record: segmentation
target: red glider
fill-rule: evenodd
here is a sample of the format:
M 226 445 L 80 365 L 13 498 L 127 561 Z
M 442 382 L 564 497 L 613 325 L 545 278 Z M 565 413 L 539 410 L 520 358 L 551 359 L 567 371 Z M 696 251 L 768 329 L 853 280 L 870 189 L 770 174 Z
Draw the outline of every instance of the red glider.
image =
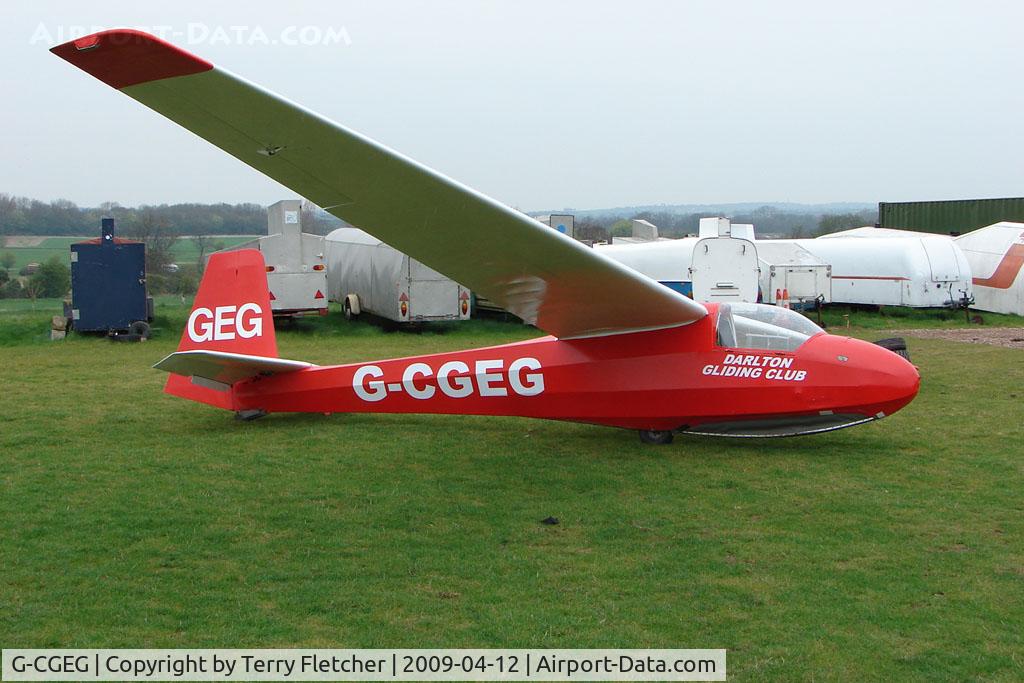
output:
M 827 431 L 883 418 L 908 404 L 918 392 L 919 374 L 906 359 L 876 344 L 826 334 L 803 316 L 785 309 L 754 304 L 699 304 L 512 209 L 383 146 L 150 35 L 125 29 L 94 34 L 53 48 L 54 53 L 179 124 L 340 217 L 476 291 L 552 336 L 520 343 L 453 353 L 324 367 L 278 358 L 263 259 L 256 250 L 215 254 L 210 260 L 178 350 L 155 366 L 171 373 L 166 392 L 254 417 L 271 412 L 364 412 L 508 415 L 575 421 L 636 429 L 647 443 L 669 443 L 674 431 L 727 436 L 785 436 Z

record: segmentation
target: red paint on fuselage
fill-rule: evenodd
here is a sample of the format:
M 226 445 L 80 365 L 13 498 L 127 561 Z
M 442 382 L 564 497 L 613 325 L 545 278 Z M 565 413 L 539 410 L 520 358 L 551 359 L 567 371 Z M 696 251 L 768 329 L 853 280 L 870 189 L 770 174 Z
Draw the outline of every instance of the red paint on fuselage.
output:
M 716 306 L 709 305 L 710 315 L 697 323 L 669 329 L 564 341 L 549 337 L 501 346 L 416 357 L 316 368 L 242 382 L 233 388 L 236 408 L 283 412 L 355 413 L 360 412 L 507 415 L 583 422 L 630 428 L 666 430 L 725 422 L 822 414 L 826 411 L 872 417 L 891 414 L 911 401 L 918 391 L 919 375 L 908 361 L 882 347 L 858 340 L 824 334 L 813 336 L 793 353 L 723 348 L 715 345 Z M 446 379 L 446 388 L 471 386 L 470 395 L 455 398 L 442 391 L 436 374 L 444 363 L 463 362 L 470 372 L 453 373 Z M 544 390 L 527 396 L 517 392 L 507 372 L 516 360 L 535 359 L 540 368 L 519 368 L 516 379 L 534 391 L 539 374 Z M 367 381 L 374 381 L 372 402 L 358 397 L 355 384 L 367 391 Z M 372 379 L 355 382 L 358 369 L 374 365 Z M 475 372 L 477 361 L 485 361 L 483 381 Z M 416 362 L 424 365 L 410 378 L 405 372 Z M 431 397 L 414 398 L 402 380 L 411 380 L 412 393 Z

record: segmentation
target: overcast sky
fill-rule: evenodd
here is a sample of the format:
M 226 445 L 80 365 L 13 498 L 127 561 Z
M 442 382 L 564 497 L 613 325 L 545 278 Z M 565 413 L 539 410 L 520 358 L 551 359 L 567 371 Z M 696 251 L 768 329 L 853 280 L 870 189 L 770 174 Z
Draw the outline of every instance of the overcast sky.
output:
M 5 3 L 0 39 L 3 88 L 0 123 L 7 154 L 0 168 L 0 192 L 93 205 L 109 200 L 128 205 L 188 201 L 269 203 L 295 194 L 47 52 L 50 46 L 96 28 L 151 27 L 200 56 L 299 102 L 511 205 L 527 210 L 657 203 L 881 201 L 1024 195 L 1024 39 L 1024 2 L 671 2 L 627 1 L 385 2 L 137 2 L 139 1 Z M 71 155 L 91 157 L 94 171 L 84 177 L 62 163 Z

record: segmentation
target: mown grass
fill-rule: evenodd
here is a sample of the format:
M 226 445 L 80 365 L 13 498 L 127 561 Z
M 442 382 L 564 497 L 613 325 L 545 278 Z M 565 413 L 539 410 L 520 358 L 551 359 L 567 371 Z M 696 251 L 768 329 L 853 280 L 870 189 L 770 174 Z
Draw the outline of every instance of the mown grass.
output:
M 45 299 L 0 299 L 0 347 L 33 343 L 44 343 L 50 338 L 51 317 L 63 315 L 63 298 L 47 298 Z M 167 333 L 176 338 L 184 324 L 191 305 L 191 299 L 175 295 L 159 295 L 154 297 L 156 306 L 157 318 L 154 324 L 157 328 L 156 333 Z M 64 341 L 68 343 L 77 343 L 94 338 L 71 335 Z
M 931 340 L 911 340 L 911 352 L 923 375 L 922 393 L 905 411 L 878 423 L 827 435 L 790 440 L 738 441 L 679 437 L 671 447 L 645 447 L 631 431 L 509 418 L 362 415 L 274 416 L 252 423 L 235 423 L 228 414 L 162 395 L 163 375 L 148 366 L 173 349 L 186 305 L 164 298 L 154 340 L 136 346 L 83 337 L 53 344 L 19 336 L 1 349 L 0 511 L 0 642 L 6 647 L 726 647 L 732 680 L 1021 680 L 1024 676 L 1024 474 L 1020 407 L 1023 375 L 1020 351 Z M 476 322 L 422 334 L 390 333 L 330 316 L 279 333 L 281 355 L 324 363 L 432 352 L 517 340 L 535 333 L 519 325 Z M 0 315 L 0 337 L 7 339 L 12 315 Z M 538 523 L 548 515 L 561 519 L 556 527 Z

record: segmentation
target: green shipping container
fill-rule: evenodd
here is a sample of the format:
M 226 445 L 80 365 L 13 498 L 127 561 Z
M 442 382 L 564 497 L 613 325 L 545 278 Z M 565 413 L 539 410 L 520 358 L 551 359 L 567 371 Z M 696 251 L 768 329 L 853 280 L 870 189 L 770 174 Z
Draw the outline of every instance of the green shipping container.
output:
M 902 229 L 943 234 L 961 234 L 1002 221 L 1024 222 L 1024 198 L 991 199 L 879 203 L 879 226 L 885 228 Z

